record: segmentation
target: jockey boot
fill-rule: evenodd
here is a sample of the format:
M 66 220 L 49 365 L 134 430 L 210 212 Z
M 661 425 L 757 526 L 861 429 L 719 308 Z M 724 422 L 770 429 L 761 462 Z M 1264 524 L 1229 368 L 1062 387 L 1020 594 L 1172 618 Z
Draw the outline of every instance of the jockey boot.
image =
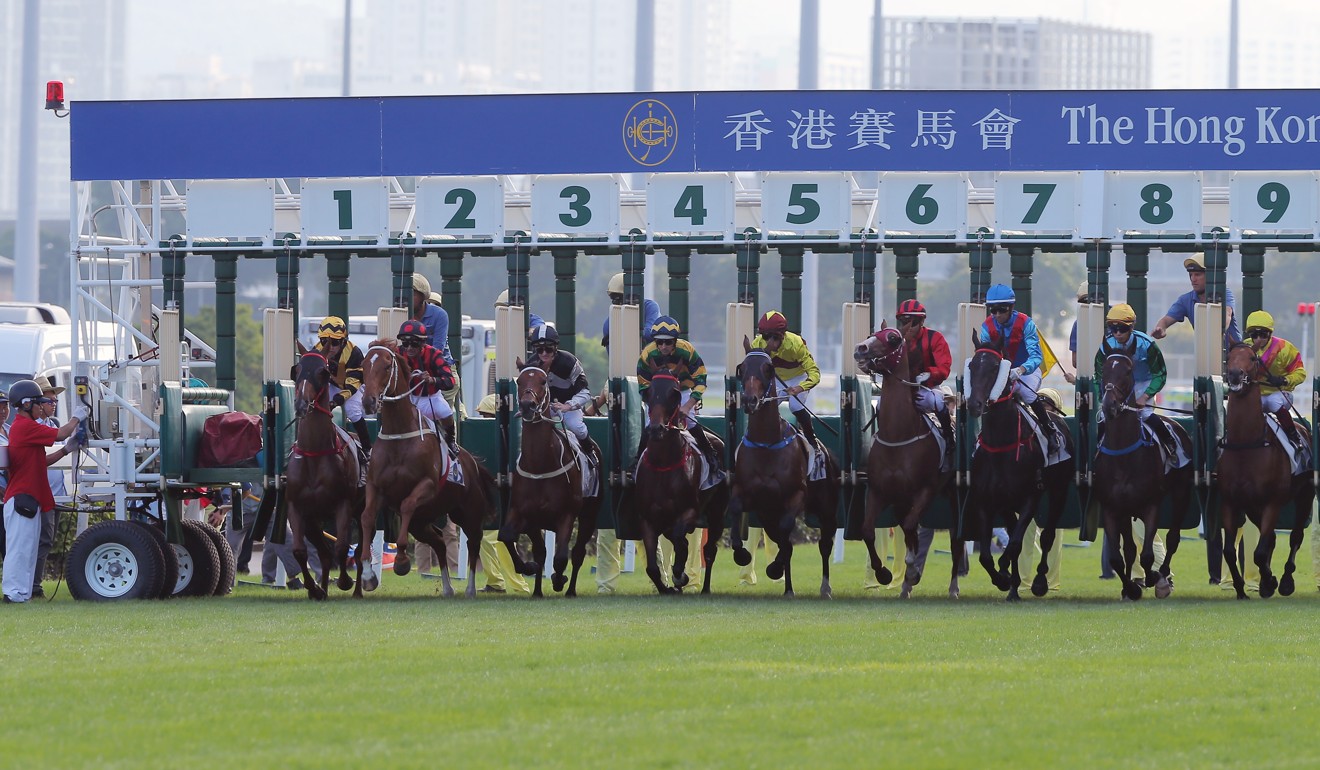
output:
M 690 431 L 698 448 L 706 457 L 714 469 L 718 470 L 722 470 L 722 463 L 717 455 L 713 446 L 710 442 L 705 430 L 699 425 L 693 427 Z
M 369 454 L 372 446 L 372 441 L 370 433 L 364 418 L 361 418 L 352 424 L 352 425 L 359 439 L 360 445 L 364 454 Z
M 583 452 L 594 461 L 598 456 L 600 451 L 598 446 L 589 435 L 587 437 L 579 439 L 579 444 Z
M 1175 457 L 1177 452 L 1177 443 L 1165 424 L 1164 420 L 1154 414 L 1143 420 L 1144 424 L 1150 428 L 1157 441 L 1163 445 L 1170 457 Z
M 1059 450 L 1059 439 L 1053 422 L 1049 416 L 1043 399 L 1037 398 L 1030 406 L 1047 440 L 1049 454 L 1056 454 Z
M 454 415 L 438 419 L 437 424 L 442 430 L 442 434 L 451 452 L 457 457 L 459 449 L 456 437 L 456 425 Z
M 945 452 L 946 456 L 952 456 L 954 448 L 954 439 L 951 416 L 947 408 L 935 412 L 941 431 L 946 443 L 946 447 Z
M 1294 446 L 1300 446 L 1300 437 L 1293 419 L 1289 408 L 1285 406 L 1274 413 L 1285 433 Z
M 811 415 L 807 410 L 803 409 L 804 410 L 794 411 L 793 414 L 797 421 L 798 427 L 807 440 L 809 444 L 814 450 L 816 446 L 816 438 Z

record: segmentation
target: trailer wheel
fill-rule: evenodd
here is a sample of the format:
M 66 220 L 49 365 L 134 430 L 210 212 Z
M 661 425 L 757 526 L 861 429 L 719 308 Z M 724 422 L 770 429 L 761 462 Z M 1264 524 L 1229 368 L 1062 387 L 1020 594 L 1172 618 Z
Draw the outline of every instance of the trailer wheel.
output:
M 223 533 L 208 524 L 203 523 L 200 528 L 209 538 L 217 550 L 219 566 L 219 574 L 216 587 L 212 595 L 219 596 L 227 595 L 232 592 L 236 577 L 236 561 L 232 549 Z
M 126 521 L 109 521 L 92 526 L 76 539 L 66 560 L 66 575 L 70 593 L 75 599 L 97 601 L 148 598 L 158 595 L 161 588 L 163 559 L 155 540 L 138 526 Z
M 214 545 L 203 529 L 201 522 L 186 520 L 182 522 L 184 541 L 183 546 L 173 545 L 179 559 L 180 575 L 174 594 L 178 596 L 210 596 L 215 590 L 220 574 L 219 556 Z
M 177 554 L 162 531 L 154 524 L 143 521 L 135 522 L 144 528 L 161 549 L 162 563 L 162 587 L 157 596 L 163 599 L 172 597 L 179 580 L 179 563 Z

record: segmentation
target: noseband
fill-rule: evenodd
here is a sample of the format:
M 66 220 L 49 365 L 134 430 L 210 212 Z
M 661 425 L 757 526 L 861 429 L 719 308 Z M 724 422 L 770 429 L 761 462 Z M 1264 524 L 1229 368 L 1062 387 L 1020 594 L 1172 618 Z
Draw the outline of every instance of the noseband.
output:
M 532 423 L 544 421 L 555 422 L 561 422 L 563 418 L 556 418 L 551 416 L 549 407 L 550 399 L 548 380 L 548 373 L 539 367 L 529 366 L 520 371 L 519 378 L 523 373 L 532 372 L 538 372 L 545 376 L 547 380 L 546 386 L 539 397 L 535 397 L 535 390 L 530 386 L 520 388 L 520 397 L 524 394 L 531 394 L 536 404 L 536 409 L 532 417 L 521 416 L 523 423 Z
M 782 401 L 786 398 L 774 394 L 776 387 L 776 378 L 772 372 L 770 378 L 764 380 L 758 375 L 750 375 L 767 383 L 767 386 L 762 394 L 752 402 L 752 413 L 758 411 L 765 403 Z M 744 367 L 752 357 L 765 358 L 765 364 L 771 366 L 772 359 L 768 352 L 760 350 L 753 350 L 748 353 L 743 363 Z
M 376 351 L 384 352 L 390 356 L 390 376 L 379 398 L 383 402 L 396 402 L 411 396 L 414 387 L 410 386 L 401 393 L 394 395 L 389 395 L 398 380 L 400 358 L 399 354 L 387 347 L 380 345 L 373 345 L 366 350 L 368 359 Z

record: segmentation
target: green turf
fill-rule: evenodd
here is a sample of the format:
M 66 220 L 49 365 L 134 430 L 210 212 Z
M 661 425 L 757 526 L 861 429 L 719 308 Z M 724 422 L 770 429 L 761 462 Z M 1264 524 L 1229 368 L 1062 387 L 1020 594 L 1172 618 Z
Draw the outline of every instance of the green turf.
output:
M 330 603 L 312 604 L 296 593 L 241 586 L 231 598 L 95 605 L 67 600 L 0 609 L 0 765 L 7 767 L 501 767 L 963 767 L 1313 767 L 1320 763 L 1319 669 L 1316 650 L 1320 603 L 1306 545 L 1294 597 L 1242 602 L 1205 583 L 1204 547 L 1192 538 L 1174 561 L 1179 584 L 1171 600 L 1120 604 L 1115 581 L 1098 581 L 1098 550 L 1065 548 L 1062 591 L 1008 607 L 976 564 L 957 604 L 944 597 L 950 558 L 936 554 L 914 601 L 900 602 L 893 591 L 862 591 L 860 543 L 834 571 L 835 600 L 817 599 L 819 568 L 814 548 L 797 551 L 797 598 L 785 601 L 770 581 L 740 590 L 727 550 L 719 554 L 715 598 L 653 596 L 642 573 L 623 576 L 621 596 L 536 601 L 514 596 L 442 600 L 438 581 L 388 575 L 380 591 L 359 603 L 335 591 Z

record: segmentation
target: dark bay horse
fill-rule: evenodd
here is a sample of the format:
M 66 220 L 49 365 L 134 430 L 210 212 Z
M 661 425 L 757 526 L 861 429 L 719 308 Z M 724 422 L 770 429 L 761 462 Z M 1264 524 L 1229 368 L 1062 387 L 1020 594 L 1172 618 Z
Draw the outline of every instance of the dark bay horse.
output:
M 747 432 L 736 455 L 729 506 L 733 524 L 730 533 L 735 562 L 743 567 L 751 562 L 751 554 L 742 543 L 742 514 L 750 510 L 757 513 L 766 534 L 780 549 L 774 561 L 767 565 L 766 573 L 772 580 L 784 576 L 786 596 L 793 594 L 791 575 L 792 537 L 798 518 L 811 510 L 819 516 L 821 534 L 818 546 L 822 563 L 821 597 L 830 598 L 829 563 L 836 529 L 839 492 L 839 474 L 837 462 L 827 450 L 825 479 L 808 481 L 810 454 L 805 438 L 779 416 L 777 379 L 770 356 L 762 349 L 753 350 L 744 337 L 745 358 L 737 369 L 742 385 L 742 408 L 748 416 Z
M 1042 557 L 1030 590 L 1038 597 L 1048 592 L 1047 557 L 1055 539 L 1075 465 L 1072 459 L 1045 467 L 1045 452 L 1013 397 L 1008 375 L 1012 363 L 1003 357 L 1002 348 L 979 347 L 971 357 L 964 383 L 969 414 L 982 420 L 977 446 L 972 459 L 968 511 L 980 550 L 980 562 L 999 590 L 1008 592 L 1007 601 L 1018 601 L 1021 582 L 1017 565 L 1027 526 L 1038 510 L 1042 493 L 1037 484 L 1038 474 L 1050 499 L 1045 526 L 1041 527 Z M 1010 530 L 1010 541 L 996 568 L 989 547 L 996 520 L 1003 520 Z M 1061 417 L 1053 416 L 1060 429 L 1070 454 L 1072 450 L 1071 436 L 1063 427 Z
M 467 537 L 469 574 L 466 590 L 468 599 L 476 596 L 475 572 L 485 517 L 494 515 L 495 479 L 471 454 L 461 448 L 455 457 L 431 427 L 424 424 L 417 407 L 410 401 L 410 375 L 393 339 L 379 339 L 367 348 L 363 368 L 363 403 L 365 411 L 377 413 L 381 428 L 369 462 L 363 526 L 363 542 L 358 551 L 364 555 L 376 528 L 377 515 L 383 510 L 397 510 L 401 516 L 394 569 L 397 575 L 407 575 L 411 566 L 407 551 L 409 534 L 435 549 L 442 571 L 442 591 L 446 597 L 454 595 L 447 566 L 446 547 L 440 533 L 447 515 Z M 452 463 L 460 463 L 463 483 L 459 484 L 449 478 Z
M 1139 519 L 1145 524 L 1141 560 L 1145 585 L 1154 588 L 1157 598 L 1166 598 L 1172 591 L 1170 564 L 1180 542 L 1179 524 L 1189 502 L 1193 469 L 1190 465 L 1166 471 L 1158 440 L 1148 439 L 1142 430 L 1141 409 L 1136 403 L 1133 356 L 1136 351 L 1134 338 L 1125 351 L 1108 355 L 1103 365 L 1101 406 L 1105 419 L 1105 429 L 1094 463 L 1093 492 L 1101 507 L 1106 537 L 1111 544 L 1110 566 L 1122 580 L 1122 597 L 1137 601 L 1144 591 L 1131 577 L 1136 548 L 1132 532 L 1132 520 Z M 1171 499 L 1174 524 L 1166 535 L 1166 557 L 1158 572 L 1153 570 L 1154 554 L 1153 546 L 1160 508 L 1167 494 Z M 1183 447 L 1190 448 L 1190 440 L 1180 425 L 1160 417 Z
M 332 560 L 330 544 L 325 532 L 326 524 L 331 525 L 337 534 L 336 555 L 340 570 L 337 584 L 341 591 L 355 586 L 346 569 L 353 523 L 361 521 L 364 493 L 359 484 L 360 470 L 356 445 L 337 431 L 332 418 L 331 390 L 335 388 L 325 359 L 320 353 L 310 352 L 301 356 L 295 379 L 296 441 L 287 465 L 286 491 L 287 515 L 292 534 L 293 553 L 302 569 L 302 579 L 310 599 L 323 600 L 327 597 Z M 306 542 L 309 538 L 317 549 L 322 569 L 320 583 L 311 575 L 308 567 Z M 362 596 L 362 563 L 359 559 L 354 597 Z
M 1296 525 L 1291 531 L 1288 557 L 1281 582 L 1271 571 L 1271 562 L 1276 540 L 1275 530 L 1280 510 L 1290 501 L 1295 503 L 1299 521 L 1313 503 L 1315 493 L 1311 472 L 1293 476 L 1286 450 L 1269 427 L 1263 410 L 1259 381 L 1263 373 L 1263 365 L 1251 345 L 1239 342 L 1229 350 L 1225 379 L 1228 390 L 1225 434 L 1218 475 L 1225 554 L 1238 599 L 1247 599 L 1244 579 L 1238 564 L 1236 537 L 1246 518 L 1260 529 L 1260 538 L 1252 558 L 1260 571 L 1259 593 L 1262 598 L 1269 598 L 1277 590 L 1286 596 L 1294 591 L 1295 556 L 1303 541 L 1304 528 Z M 1299 423 L 1296 430 L 1309 442 L 1309 431 Z
M 567 582 L 566 596 L 575 598 L 578 574 L 585 558 L 587 544 L 595 534 L 601 496 L 584 496 L 582 470 L 572 443 L 552 409 L 546 371 L 534 366 L 526 366 L 520 359 L 516 362 L 520 370 L 516 383 L 522 427 L 521 447 L 513 477 L 509 509 L 499 533 L 499 539 L 508 550 L 516 570 L 521 574 L 535 577 L 534 597 L 543 597 L 542 578 L 547 549 L 541 530 L 555 532 L 556 542 L 552 586 L 556 592 L 563 591 Z M 531 535 L 534 558 L 529 562 L 522 561 L 515 542 L 523 534 Z M 575 525 L 578 531 L 571 550 L 572 566 L 571 578 L 564 577 L 570 556 L 569 541 Z
M 649 417 L 647 447 L 639 462 L 636 474 L 636 499 L 640 508 L 643 547 L 648 559 L 647 572 L 660 594 L 679 593 L 690 580 L 685 571 L 689 553 L 688 535 L 701 525 L 708 529 L 707 541 L 703 549 L 705 565 L 701 594 L 709 594 L 712 572 L 729 496 L 727 480 L 702 491 L 700 450 L 689 443 L 683 428 L 687 418 L 680 409 L 681 389 L 677 379 L 668 373 L 654 374 L 646 391 L 645 401 Z M 662 534 L 670 540 L 674 547 L 673 588 L 665 586 L 656 557 L 658 540 Z M 723 453 L 724 443 L 713 435 L 710 440 L 717 453 Z
M 914 401 L 914 389 L 920 386 L 913 382 L 905 335 L 898 330 L 883 327 L 856 347 L 853 357 L 862 371 L 884 377 L 876 419 L 876 432 L 868 454 L 867 503 L 862 531 L 874 573 L 882 584 L 889 584 L 892 577 L 875 550 L 875 519 L 886 506 L 892 505 L 904 533 L 907 550 L 905 575 L 900 597 L 908 599 L 923 575 L 917 566 L 918 530 L 920 519 L 938 493 L 948 485 L 953 473 L 941 473 L 941 454 L 927 418 L 918 410 Z M 959 596 L 958 576 L 963 545 L 956 531 L 950 529 L 951 553 L 955 555 L 949 590 L 951 599 Z M 919 328 L 913 325 L 910 334 Z

